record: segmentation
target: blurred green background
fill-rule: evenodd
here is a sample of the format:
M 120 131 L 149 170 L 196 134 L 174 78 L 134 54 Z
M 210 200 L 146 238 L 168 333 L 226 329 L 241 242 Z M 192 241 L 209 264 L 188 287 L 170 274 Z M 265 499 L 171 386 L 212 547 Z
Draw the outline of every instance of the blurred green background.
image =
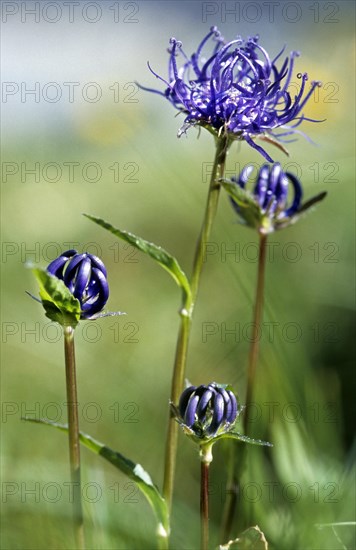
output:
M 176 133 L 183 121 L 163 98 L 138 90 L 135 81 L 153 87 L 160 85 L 146 68 L 147 59 L 159 74 L 166 75 L 168 41 L 172 35 L 183 41 L 185 52 L 192 53 L 211 25 L 216 24 L 226 38 L 260 34 L 262 44 L 274 57 L 286 43 L 286 51 L 302 50 L 295 68 L 324 83 L 305 111 L 313 118 L 326 119 L 322 124 L 305 123 L 303 129 L 317 145 L 301 139 L 289 146 L 290 159 L 269 148 L 275 159 L 300 174 L 307 198 L 325 189 L 329 196 L 313 214 L 287 230 L 271 236 L 267 270 L 265 323 L 262 328 L 254 434 L 274 443 L 273 450 L 250 449 L 239 509 L 264 531 L 272 550 L 329 550 L 356 548 L 352 525 L 324 525 L 355 521 L 353 421 L 355 388 L 354 363 L 354 57 L 354 7 L 352 2 L 275 2 L 217 2 L 142 2 L 61 3 L 39 4 L 37 15 L 28 14 L 34 2 L 3 3 L 3 45 L 2 154 L 2 535 L 2 549 L 71 549 L 67 440 L 62 434 L 20 421 L 24 414 L 66 422 L 63 353 L 59 329 L 47 321 L 40 306 L 26 297 L 25 290 L 37 293 L 35 279 L 24 267 L 26 260 L 43 266 L 71 246 L 99 254 L 108 268 L 110 288 L 109 309 L 127 311 L 127 316 L 80 324 L 76 336 L 81 429 L 142 464 L 161 487 L 170 381 L 178 325 L 179 291 L 164 271 L 81 216 L 82 211 L 92 213 L 160 245 L 175 255 L 189 275 L 204 206 L 214 148 L 210 134 L 193 130 L 178 141 Z M 238 225 L 226 196 L 222 195 L 205 265 L 189 351 L 188 378 L 194 385 L 209 382 L 232 383 L 243 401 L 256 269 L 256 234 Z M 88 548 L 145 549 L 154 548 L 154 523 L 150 508 L 132 484 L 106 463 L 82 449 L 83 485 Z M 199 535 L 199 463 L 196 449 L 181 436 L 180 441 L 173 521 L 172 548 L 198 548 Z M 219 522 L 226 494 L 225 449 L 216 447 L 211 483 L 211 543 L 220 543 Z M 232 146 L 227 167 L 230 176 L 248 162 L 262 163 L 262 158 L 245 144 Z

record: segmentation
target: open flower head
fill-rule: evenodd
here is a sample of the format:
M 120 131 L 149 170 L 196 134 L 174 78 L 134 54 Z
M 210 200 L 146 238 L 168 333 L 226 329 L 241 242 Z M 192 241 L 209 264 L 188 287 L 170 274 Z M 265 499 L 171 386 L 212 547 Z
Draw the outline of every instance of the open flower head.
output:
M 102 310 L 107 302 L 109 295 L 109 289 L 107 279 L 107 271 L 102 261 L 96 256 L 88 253 L 78 254 L 76 250 L 68 250 L 48 265 L 47 270 L 48 272 L 63 281 L 74 297 L 79 300 L 81 308 L 81 319 L 88 319 Z
M 302 186 L 298 178 L 292 173 L 283 171 L 279 162 L 272 165 L 264 164 L 258 172 L 252 193 L 246 188 L 250 174 L 254 170 L 254 166 L 249 165 L 244 168 L 238 177 L 230 180 L 224 180 L 223 185 L 229 193 L 231 202 L 242 223 L 256 229 L 260 232 L 266 234 L 285 227 L 297 221 L 300 215 L 326 196 L 325 192 L 319 194 L 303 204 L 302 200 L 303 194 Z
M 212 27 L 190 58 L 183 50 L 182 43 L 174 38 L 170 39 L 168 79 L 162 78 L 149 66 L 152 73 L 166 85 L 165 91 L 142 88 L 162 95 L 176 108 L 186 115 L 184 124 L 177 133 L 179 137 L 191 126 L 199 125 L 206 128 L 216 136 L 225 133 L 232 139 L 245 140 L 251 146 L 258 150 L 268 161 L 273 162 L 268 153 L 253 140 L 257 137 L 276 144 L 287 136 L 298 133 L 297 127 L 305 120 L 309 120 L 303 114 L 304 107 L 319 82 L 313 81 L 307 90 L 308 73 L 298 73 L 297 77 L 300 81 L 299 91 L 295 92 L 295 85 L 290 87 L 295 60 L 299 53 L 294 51 L 279 64 L 278 60 L 283 55 L 284 49 L 272 60 L 264 48 L 259 45 L 259 37 L 255 36 L 244 40 L 240 36 L 229 42 L 225 41 L 216 27 Z

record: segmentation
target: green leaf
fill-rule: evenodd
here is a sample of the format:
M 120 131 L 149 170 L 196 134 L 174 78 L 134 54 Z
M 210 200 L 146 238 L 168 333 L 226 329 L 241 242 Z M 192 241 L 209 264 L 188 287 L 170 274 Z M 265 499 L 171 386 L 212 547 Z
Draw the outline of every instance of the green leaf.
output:
M 118 238 L 123 240 L 132 246 L 148 255 L 166 270 L 168 271 L 175 281 L 182 289 L 185 297 L 184 302 L 186 307 L 189 308 L 191 303 L 191 291 L 188 279 L 184 272 L 179 265 L 178 261 L 164 249 L 129 232 L 122 230 L 116 228 L 109 223 L 100 218 L 87 214 L 82 214 L 92 221 L 110 232 Z
M 221 181 L 224 188 L 237 204 L 241 210 L 240 215 L 248 226 L 250 227 L 259 229 L 261 225 L 262 219 L 262 214 L 259 206 L 250 192 L 242 188 L 235 183 L 229 180 L 223 179 Z
M 262 446 L 267 446 L 271 447 L 274 446 L 270 443 L 262 440 L 250 438 L 250 437 L 240 434 L 236 432 L 225 432 L 225 433 L 218 435 L 214 437 L 214 441 L 216 441 L 220 439 L 233 439 L 246 443 Z
M 268 544 L 265 537 L 264 533 L 260 530 L 258 526 L 254 526 L 256 527 L 251 527 L 244 531 L 237 539 L 229 541 L 227 544 L 221 545 L 219 546 L 219 550 L 268 550 Z
M 57 322 L 63 326 L 72 326 L 74 329 L 80 320 L 81 310 L 80 303 L 73 295 L 66 286 L 63 281 L 52 275 L 44 269 L 38 268 L 31 268 L 40 286 L 40 297 L 47 317 L 53 321 Z
M 82 444 L 95 453 L 101 456 L 136 483 L 150 504 L 155 514 L 158 523 L 157 528 L 157 535 L 163 538 L 167 538 L 170 530 L 169 521 L 169 514 L 166 502 L 153 482 L 150 476 L 141 465 L 134 462 L 124 456 L 120 453 L 113 450 L 84 433 L 80 432 L 80 440 Z M 58 424 L 42 419 L 38 420 L 30 418 L 23 418 L 25 420 L 50 426 L 67 433 L 69 428 L 65 425 Z

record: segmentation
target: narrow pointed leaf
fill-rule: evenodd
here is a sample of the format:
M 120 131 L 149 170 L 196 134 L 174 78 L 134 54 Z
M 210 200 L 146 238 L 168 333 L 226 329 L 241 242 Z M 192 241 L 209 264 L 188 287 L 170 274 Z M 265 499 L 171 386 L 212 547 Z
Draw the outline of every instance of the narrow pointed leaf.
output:
M 88 435 L 81 432 L 79 434 L 81 443 L 89 449 L 104 458 L 119 470 L 135 482 L 148 501 L 154 512 L 158 523 L 157 528 L 157 534 L 165 539 L 169 535 L 169 514 L 167 504 L 149 475 L 140 464 L 134 462 L 124 456 L 120 453 L 115 451 Z M 51 426 L 63 432 L 68 432 L 68 426 L 51 422 L 43 419 L 37 420 L 29 418 L 24 418 L 24 420 Z
M 71 325 L 74 329 L 80 320 L 81 310 L 80 303 L 73 295 L 66 286 L 63 281 L 52 275 L 45 270 L 40 268 L 33 268 L 32 270 L 40 286 L 40 296 L 42 304 L 45 310 L 46 316 L 53 321 L 65 326 Z
M 27 291 L 24 292 L 34 300 L 39 303 L 42 304 L 42 301 L 38 298 L 29 292 Z
M 122 230 L 116 228 L 109 223 L 100 218 L 86 214 L 82 214 L 86 217 L 110 232 L 117 237 L 126 242 L 135 248 L 148 255 L 166 270 L 168 271 L 175 281 L 182 289 L 186 298 L 185 302 L 191 303 L 191 291 L 188 279 L 181 267 L 176 259 L 161 247 L 129 232 Z
M 117 311 L 119 312 L 104 312 L 97 314 L 94 315 L 90 317 L 87 317 L 86 320 L 94 320 L 105 317 L 110 317 L 117 316 L 126 315 L 126 312 L 121 312 Z
M 262 446 L 267 446 L 271 447 L 274 446 L 270 443 L 262 440 L 250 438 L 250 437 L 240 434 L 236 432 L 226 432 L 215 437 L 214 439 L 215 441 L 219 439 L 233 439 L 246 443 Z

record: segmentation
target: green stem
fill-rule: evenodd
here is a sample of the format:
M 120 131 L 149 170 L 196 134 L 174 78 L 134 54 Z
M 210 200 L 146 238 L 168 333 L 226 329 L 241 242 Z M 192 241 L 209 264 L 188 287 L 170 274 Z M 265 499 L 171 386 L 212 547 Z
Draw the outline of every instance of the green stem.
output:
M 194 308 L 197 297 L 206 248 L 210 235 L 213 222 L 216 214 L 221 185 L 218 180 L 223 177 L 228 144 L 227 137 L 217 138 L 217 148 L 210 183 L 204 218 L 196 249 L 191 280 L 191 302 L 187 308 L 185 302 L 180 313 L 181 319 L 177 343 L 174 367 L 173 371 L 170 401 L 176 405 L 184 387 L 188 345 Z M 176 460 L 178 436 L 178 425 L 171 413 L 170 415 L 166 443 L 163 495 L 171 512 Z
M 79 431 L 78 408 L 75 358 L 74 335 L 74 329 L 71 327 L 64 327 L 64 343 L 65 357 L 66 379 L 67 405 L 70 462 L 71 478 L 73 493 L 73 511 L 74 531 L 77 548 L 81 550 L 85 549 L 84 528 L 81 493 L 80 454 Z
M 158 534 L 157 541 L 157 549 L 160 550 L 169 550 L 169 540 L 168 536 L 163 537 L 159 535 Z
M 243 424 L 245 435 L 248 435 L 251 410 L 250 404 L 252 403 L 254 388 L 259 351 L 259 337 L 261 326 L 263 312 L 264 290 L 265 268 L 266 264 L 267 242 L 267 235 L 260 232 L 259 258 L 258 265 L 258 274 L 254 309 L 253 330 L 252 341 L 250 349 L 249 358 L 247 377 L 247 386 L 245 403 L 246 407 Z
M 244 431 L 245 435 L 249 435 L 249 428 L 253 395 L 259 351 L 259 336 L 263 312 L 263 304 L 267 243 L 267 235 L 260 232 L 259 255 L 257 283 L 255 297 L 253 321 L 253 331 L 248 364 L 246 397 L 245 401 L 246 407 L 243 423 Z M 240 476 L 244 466 L 246 449 L 236 445 L 231 445 L 231 450 L 229 456 L 229 464 L 227 484 L 227 497 L 224 510 L 222 524 L 222 538 L 223 542 L 227 542 L 230 537 L 238 499 L 240 486 L 239 482 Z M 240 455 L 237 454 L 240 449 Z

